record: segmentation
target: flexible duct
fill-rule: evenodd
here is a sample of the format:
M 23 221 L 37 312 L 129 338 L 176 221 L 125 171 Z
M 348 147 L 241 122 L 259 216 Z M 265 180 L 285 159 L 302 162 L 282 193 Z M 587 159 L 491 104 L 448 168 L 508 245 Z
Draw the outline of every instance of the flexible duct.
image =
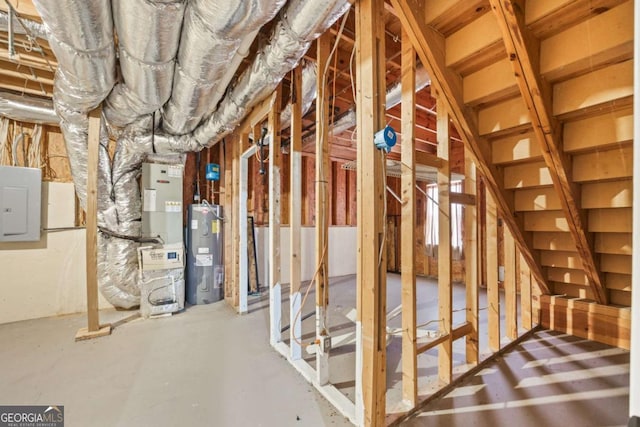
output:
M 118 49 L 122 82 L 118 83 L 105 102 L 105 115 L 110 124 L 116 127 L 123 127 L 132 122 L 139 116 L 151 113 L 161 108 L 171 95 L 176 56 L 180 42 L 180 33 L 185 7 L 184 0 L 113 0 L 113 18 L 118 37 Z
M 331 131 L 335 136 L 356 126 L 357 118 L 355 109 L 351 108 L 332 124 Z M 388 110 L 399 104 L 402 98 L 402 88 L 401 81 L 397 81 L 390 87 L 387 90 L 385 101 L 385 109 Z M 431 84 L 430 76 L 421 63 L 416 69 L 415 91 L 418 92 Z M 315 133 L 304 137 L 303 143 L 312 143 L 315 139 Z
M 233 76 L 243 55 L 246 55 L 260 27 L 272 19 L 284 4 L 286 0 L 226 0 L 193 0 L 187 7 L 171 98 L 167 104 L 164 113 L 164 129 L 173 134 L 182 134 L 190 132 L 197 126 L 204 115 L 214 109 L 219 98 L 219 85 L 225 90 L 227 82 L 222 81 L 224 76 Z
M 16 34 L 26 34 L 39 39 L 48 40 L 49 32 L 45 25 L 35 21 L 13 15 L 13 32 Z M 0 10 L 0 31 L 9 32 L 9 13 Z
M 52 101 L 25 95 L 17 95 L 12 93 L 0 91 L 0 115 L 13 120 L 40 124 L 53 125 L 59 125 L 60 120 L 54 110 Z
M 317 66 L 315 62 L 305 61 L 302 65 L 302 95 L 301 108 L 303 116 L 307 112 L 308 112 L 316 96 L 317 80 Z M 291 125 L 292 106 L 290 102 L 282 111 L 280 121 L 283 130 Z
M 179 136 L 163 134 L 155 136 L 155 149 L 161 152 L 176 152 L 198 151 L 207 146 L 212 146 L 234 130 L 252 107 L 272 93 L 287 72 L 294 68 L 309 48 L 312 41 L 323 33 L 350 8 L 349 0 L 316 1 L 290 0 L 280 14 L 280 18 L 272 30 L 268 44 L 259 49 L 250 67 L 242 73 L 236 84 L 221 101 L 219 108 L 191 133 Z
M 60 124 L 65 140 L 72 173 L 77 194 L 82 206 L 86 206 L 87 150 L 87 132 L 88 124 L 87 113 L 98 106 L 111 90 L 115 81 L 115 50 L 113 40 L 113 25 L 111 17 L 111 4 L 109 0 L 82 1 L 78 0 L 34 0 L 35 5 L 50 33 L 49 43 L 58 61 L 54 87 L 54 107 L 61 120 Z M 71 27 L 75 31 L 67 31 Z

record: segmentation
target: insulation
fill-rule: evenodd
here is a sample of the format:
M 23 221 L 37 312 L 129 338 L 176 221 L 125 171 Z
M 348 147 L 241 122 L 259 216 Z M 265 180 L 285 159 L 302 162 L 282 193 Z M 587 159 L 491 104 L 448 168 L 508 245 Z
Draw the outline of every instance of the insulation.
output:
M 239 55 L 245 55 L 259 28 L 272 19 L 284 4 L 285 0 L 236 0 L 232 1 L 208 0 L 193 0 L 187 7 L 173 87 L 173 92 L 164 112 L 164 129 L 173 134 L 182 134 L 193 131 L 204 115 L 214 109 L 220 93 L 217 86 L 226 85 L 222 76 L 234 74 L 240 61 L 234 59 L 240 47 L 244 46 Z
M 45 25 L 35 21 L 20 17 L 13 16 L 13 30 L 15 34 L 27 34 L 33 37 L 48 40 L 49 32 Z M 9 14 L 4 11 L 0 11 L 0 31 L 8 32 L 9 28 Z
M 0 91 L 0 116 L 6 117 L 13 120 L 40 124 L 59 125 L 60 120 L 53 108 L 53 102 L 48 100 L 25 95 L 17 95 L 12 93 Z
M 113 0 L 113 10 L 114 22 L 118 37 L 118 49 L 122 82 L 117 84 L 105 103 L 105 114 L 110 124 L 116 127 L 123 127 L 132 122 L 139 116 L 159 110 L 170 97 L 176 56 L 180 42 L 180 31 L 186 3 L 182 0 Z

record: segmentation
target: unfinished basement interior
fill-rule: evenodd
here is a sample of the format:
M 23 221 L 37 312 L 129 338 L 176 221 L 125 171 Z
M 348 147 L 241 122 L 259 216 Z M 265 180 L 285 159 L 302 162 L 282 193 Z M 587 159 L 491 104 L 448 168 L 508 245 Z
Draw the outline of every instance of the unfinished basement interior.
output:
M 640 243 L 640 213 L 632 208 L 640 198 L 640 154 L 633 149 L 640 131 L 634 120 L 640 107 L 640 0 L 0 0 L 0 426 L 405 426 L 640 426 L 640 257 L 631 249 Z

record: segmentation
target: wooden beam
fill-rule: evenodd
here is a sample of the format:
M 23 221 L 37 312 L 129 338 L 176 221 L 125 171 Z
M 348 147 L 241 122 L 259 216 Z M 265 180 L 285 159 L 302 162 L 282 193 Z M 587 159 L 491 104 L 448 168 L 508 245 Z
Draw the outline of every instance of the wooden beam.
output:
M 385 127 L 385 41 L 383 0 L 361 0 L 356 3 L 356 50 L 357 102 L 357 186 L 358 190 L 357 211 L 358 236 L 357 281 L 356 364 L 356 393 L 355 400 L 357 425 L 378 426 L 385 424 L 386 368 L 386 262 L 385 251 L 381 250 L 385 237 L 383 233 L 385 188 L 384 171 L 384 154 L 373 145 L 375 133 Z
M 564 154 L 560 148 L 561 130 L 559 123 L 552 115 L 551 90 L 550 85 L 544 85 L 539 76 L 540 65 L 539 56 L 539 42 L 528 31 L 524 22 L 524 0 L 489 0 L 499 24 L 514 73 L 521 93 L 530 112 L 534 132 L 541 147 L 542 155 L 550 172 L 554 187 L 559 196 L 563 211 L 567 219 L 571 235 L 574 239 L 592 290 L 598 302 L 607 304 L 607 295 L 601 275 L 598 269 L 593 249 L 593 237 L 586 232 L 586 214 L 579 205 L 580 189 L 578 185 L 572 182 L 570 176 L 571 166 L 569 157 Z
M 486 255 L 487 297 L 488 303 L 488 324 L 489 346 L 492 351 L 498 351 L 500 348 L 500 304 L 498 274 L 498 252 L 497 243 L 498 229 L 496 204 L 491 196 L 487 191 L 486 196 L 486 231 L 485 235 Z
M 80 328 L 75 337 L 75 341 L 84 340 L 109 335 L 111 331 L 111 324 L 101 325 L 99 321 L 97 246 L 98 224 L 97 220 L 98 200 L 98 166 L 100 138 L 101 107 L 92 111 L 89 115 L 88 140 L 87 178 L 86 223 L 86 278 L 87 300 L 87 314 L 88 324 L 86 328 Z
M 445 38 L 426 23 L 423 11 L 427 9 L 426 0 L 391 0 L 393 7 L 397 11 L 403 26 L 409 34 L 423 64 L 432 78 L 432 84 L 441 94 L 446 103 L 455 125 L 474 159 L 479 172 L 485 177 L 487 187 L 493 195 L 500 210 L 504 214 L 504 218 L 528 263 L 532 266 L 532 271 L 543 293 L 549 293 L 545 278 L 534 254 L 530 236 L 524 232 L 519 221 L 513 214 L 513 198 L 504 189 L 501 184 L 502 180 L 501 175 L 497 168 L 491 164 L 491 149 L 487 140 L 479 135 L 476 120 L 476 115 L 471 109 L 465 108 L 462 99 L 462 83 L 461 78 L 446 67 L 445 56 Z
M 232 237 L 233 229 L 233 217 L 238 214 L 233 210 L 233 142 L 231 138 L 223 141 L 224 153 L 224 173 L 220 188 L 223 197 L 224 211 L 224 253 L 225 275 L 225 290 L 224 294 L 226 303 L 233 307 L 232 291 L 233 287 L 233 241 Z
M 316 114 L 316 149 L 315 188 L 316 196 L 315 249 L 316 275 L 315 279 L 316 301 L 316 340 L 321 341 L 329 338 L 327 315 L 327 308 L 329 295 L 328 264 L 328 228 L 330 216 L 329 202 L 330 196 L 328 180 L 331 174 L 329 156 L 329 93 L 328 76 L 324 73 L 329 57 L 332 35 L 326 32 L 317 41 L 317 64 L 318 70 L 317 79 Z M 318 384 L 325 385 L 329 380 L 329 348 L 324 349 L 324 346 L 319 346 L 316 356 L 316 371 Z
M 302 257 L 301 238 L 302 216 L 302 157 L 301 153 L 302 143 L 302 69 L 299 65 L 293 71 L 292 81 L 291 124 L 290 165 L 290 196 L 289 200 L 290 206 L 290 323 L 290 360 L 298 360 L 302 358 L 301 339 L 302 329 L 301 324 L 302 312 L 300 287 L 301 283 L 301 261 Z
M 402 400 L 412 408 L 417 404 L 418 394 L 416 312 L 416 268 L 415 264 L 416 212 L 416 179 L 415 170 L 416 166 L 415 135 L 415 106 L 416 102 L 415 85 L 416 54 L 407 33 L 402 31 L 402 101 L 401 111 L 402 119 L 401 170 L 401 195 L 402 199 L 401 218 L 401 247 L 402 331 Z
M 443 335 L 449 335 L 449 338 L 438 345 L 438 373 L 440 381 L 446 384 L 451 383 L 453 362 L 451 331 L 452 327 L 452 257 L 451 234 L 452 227 L 451 220 L 451 207 L 449 198 L 450 192 L 450 163 L 449 114 L 442 99 L 438 96 L 436 103 L 438 114 L 437 118 L 438 144 L 437 151 L 438 157 L 442 159 L 442 164 L 437 173 L 438 197 L 438 225 L 439 229 L 438 258 L 438 299 L 440 330 Z
M 281 208 L 280 204 L 281 190 L 281 176 L 280 172 L 282 160 L 281 147 L 281 126 L 280 122 L 281 98 L 281 86 L 279 85 L 274 94 L 274 102 L 268 117 L 268 130 L 270 137 L 269 170 L 269 294 L 270 320 L 270 342 L 272 347 L 281 341 L 281 320 L 282 315 L 281 274 L 280 235 Z
M 452 192 L 450 195 L 450 204 L 458 204 L 470 206 L 474 206 L 476 203 L 476 198 L 475 194 L 460 193 Z
M 239 306 L 239 296 L 240 286 L 244 286 L 240 282 L 240 228 L 244 222 L 240 217 L 240 161 L 242 138 L 248 138 L 245 134 L 237 134 L 231 139 L 232 143 L 231 149 L 232 153 L 232 210 L 233 214 L 232 221 L 232 233 L 230 237 L 232 241 L 232 285 L 230 302 L 232 307 L 237 311 Z
M 32 0 L 8 0 L 8 1 L 16 12 L 22 17 L 33 19 L 39 21 L 37 22 L 42 22 L 42 19 L 34 4 Z M 0 3 L 0 10 L 7 12 L 9 8 L 7 6 L 4 1 Z
M 466 362 L 472 364 L 477 364 L 479 361 L 479 345 L 478 322 L 479 300 L 478 292 L 479 284 L 478 246 L 479 242 L 478 235 L 478 208 L 475 203 L 471 205 L 464 206 L 464 244 L 466 304 L 466 320 L 472 330 L 468 335 L 466 341 Z M 467 194 L 476 196 L 477 191 L 476 170 L 475 165 L 465 148 L 465 173 L 464 188 Z
M 517 312 L 517 300 L 516 277 L 518 273 L 518 259 L 516 256 L 516 248 L 514 240 L 509 230 L 504 228 L 504 259 L 505 277 L 504 281 L 505 301 L 505 313 L 506 335 L 509 339 L 514 340 L 518 337 Z

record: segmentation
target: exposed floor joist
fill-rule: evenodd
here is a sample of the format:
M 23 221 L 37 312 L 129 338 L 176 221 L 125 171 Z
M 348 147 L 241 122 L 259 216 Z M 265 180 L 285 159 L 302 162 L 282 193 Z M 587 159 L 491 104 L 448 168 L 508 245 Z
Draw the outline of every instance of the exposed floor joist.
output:
M 579 206 L 580 186 L 570 179 L 569 172 L 571 170 L 570 159 L 562 152 L 560 143 L 561 139 L 559 122 L 551 115 L 551 88 L 539 78 L 539 41 L 530 34 L 524 23 L 524 0 L 489 0 L 497 18 L 520 91 L 530 112 L 533 129 L 541 148 L 542 155 L 549 170 L 555 189 L 558 194 L 571 234 L 575 241 L 590 287 L 599 303 L 607 304 L 607 293 L 595 260 L 592 238 L 586 233 L 586 213 Z

